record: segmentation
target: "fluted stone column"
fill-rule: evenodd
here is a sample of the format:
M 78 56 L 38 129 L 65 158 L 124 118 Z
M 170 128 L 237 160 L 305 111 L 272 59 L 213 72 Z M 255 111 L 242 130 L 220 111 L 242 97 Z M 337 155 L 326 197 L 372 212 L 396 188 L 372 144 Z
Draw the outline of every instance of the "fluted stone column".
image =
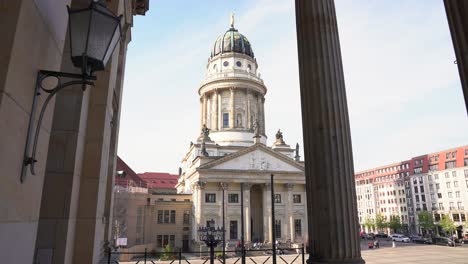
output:
M 264 221 L 263 219 L 264 229 L 263 227 L 264 233 L 264 240 L 268 240 L 268 242 L 272 242 L 271 223 L 271 184 L 269 183 L 265 183 L 263 187 L 263 215 Z
M 229 128 L 234 128 L 235 126 L 235 102 L 234 95 L 235 97 L 235 92 L 234 88 L 231 88 L 230 91 L 230 106 L 229 123 Z
M 245 236 L 245 242 L 249 242 L 251 239 L 251 220 L 250 222 L 251 216 L 251 204 L 250 193 L 250 189 L 252 185 L 248 183 L 244 183 L 243 189 L 244 193 L 244 210 Z
M 203 94 L 202 101 L 202 124 L 203 122 L 202 126 L 204 125 L 208 126 L 207 121 L 207 98 L 206 93 L 204 96 Z
M 246 99 L 247 105 L 246 109 L 247 119 L 246 117 L 247 123 L 246 127 L 248 130 L 252 129 L 251 111 L 251 92 L 248 90 L 246 90 Z
M 287 227 L 288 227 L 287 232 L 287 236 L 293 243 L 294 241 L 294 226 L 293 207 L 294 205 L 293 200 L 293 196 L 292 192 L 294 185 L 290 183 L 286 183 L 288 184 L 285 184 L 285 188 L 287 191 L 286 211 L 287 219 Z
M 296 0 L 296 17 L 301 99 L 302 108 L 306 186 L 307 194 L 310 253 L 308 263 L 365 263 L 361 257 L 359 236 L 355 188 L 353 177 L 354 172 L 349 121 L 343 72 L 337 24 L 334 4 L 334 0 L 316 0 L 312 1 Z
M 468 113 L 468 110 L 468 39 L 468 4 L 466 0 L 444 0 L 445 7 L 454 48 L 456 56 L 459 73 L 461 81 L 465 102 L 466 109 Z
M 214 105 L 214 106 L 212 110 L 212 129 L 214 130 L 218 130 L 218 122 L 219 124 L 218 117 L 218 106 L 219 108 L 218 99 L 218 92 L 216 89 L 212 97 L 212 101 Z
M 196 210 L 195 214 L 197 215 L 198 213 L 199 218 L 198 225 L 204 225 L 203 210 L 203 201 L 204 191 L 206 183 L 204 182 L 198 181 L 200 182 L 196 182 L 193 186 L 197 193 Z

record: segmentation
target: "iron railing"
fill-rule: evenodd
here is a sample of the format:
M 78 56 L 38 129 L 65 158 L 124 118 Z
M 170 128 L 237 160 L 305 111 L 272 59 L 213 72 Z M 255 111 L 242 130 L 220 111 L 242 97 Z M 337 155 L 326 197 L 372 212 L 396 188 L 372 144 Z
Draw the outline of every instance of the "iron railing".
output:
M 110 264 L 120 264 L 128 261 L 118 261 L 124 255 L 131 255 L 127 257 L 129 262 L 137 264 L 155 264 L 165 262 L 163 263 L 176 264 L 186 264 L 199 263 L 204 264 L 209 263 L 210 260 L 209 251 L 184 251 L 180 250 L 168 253 L 169 252 L 157 252 L 145 250 L 144 252 L 120 252 L 108 250 L 107 253 L 107 259 L 105 263 Z M 274 255 L 271 248 L 264 249 L 256 249 L 234 250 L 225 251 L 226 257 L 226 264 L 242 264 L 243 255 L 245 260 L 245 264 L 264 264 L 272 262 Z M 305 248 L 303 246 L 296 248 L 277 248 L 276 258 L 279 263 L 288 264 L 305 264 Z M 216 263 L 224 264 L 222 256 L 223 252 L 222 250 L 215 250 L 215 259 Z

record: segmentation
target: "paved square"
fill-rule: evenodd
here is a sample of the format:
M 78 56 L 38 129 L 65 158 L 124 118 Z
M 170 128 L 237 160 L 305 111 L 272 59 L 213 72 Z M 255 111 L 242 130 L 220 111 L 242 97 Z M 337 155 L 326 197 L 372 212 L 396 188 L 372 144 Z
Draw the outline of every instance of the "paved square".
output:
M 435 264 L 468 264 L 468 247 L 454 247 L 456 248 L 430 245 L 425 245 L 423 246 L 414 246 L 391 248 L 383 248 L 379 249 L 362 251 L 362 255 L 367 264 L 401 264 L 412 263 Z

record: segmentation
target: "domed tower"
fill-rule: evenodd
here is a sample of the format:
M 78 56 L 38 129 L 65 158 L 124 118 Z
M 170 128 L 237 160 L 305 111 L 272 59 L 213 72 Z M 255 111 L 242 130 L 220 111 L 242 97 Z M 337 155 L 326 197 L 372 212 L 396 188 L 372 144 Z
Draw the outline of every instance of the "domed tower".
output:
M 266 144 L 264 109 L 264 99 L 267 89 L 257 70 L 258 66 L 250 43 L 247 38 L 234 28 L 233 18 L 231 18 L 231 27 L 215 41 L 206 69 L 206 76 L 198 91 L 200 96 L 201 114 L 200 126 L 206 125 L 210 130 L 210 138 L 220 146 L 251 146 L 254 142 L 254 129 L 257 125 L 260 136 L 260 142 Z

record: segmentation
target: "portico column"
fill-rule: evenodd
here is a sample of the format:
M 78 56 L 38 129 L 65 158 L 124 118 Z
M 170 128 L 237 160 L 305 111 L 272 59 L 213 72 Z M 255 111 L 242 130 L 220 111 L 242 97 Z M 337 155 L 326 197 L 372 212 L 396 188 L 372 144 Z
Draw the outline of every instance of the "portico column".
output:
M 199 214 L 198 215 L 199 217 L 198 225 L 200 226 L 204 226 L 204 220 L 202 206 L 203 208 L 203 202 L 204 190 L 206 183 L 204 182 L 199 181 L 194 184 L 194 187 L 197 191 L 197 198 L 195 211 L 195 215 Z
M 273 241 L 272 240 L 272 236 L 271 229 L 272 229 L 271 224 L 271 185 L 270 183 L 265 183 L 263 187 L 263 213 L 264 221 L 263 219 L 264 233 L 264 240 L 266 240 L 269 242 Z
M 296 18 L 301 100 L 303 125 L 306 187 L 307 194 L 310 253 L 308 263 L 365 263 L 361 256 L 358 234 L 358 224 L 355 187 L 353 177 L 354 172 L 349 121 L 339 40 L 335 9 L 333 0 L 316 0 L 312 1 L 296 0 Z
M 466 52 L 468 49 L 468 18 L 466 14 L 468 13 L 468 6 L 465 0 L 444 0 L 445 7 L 449 26 L 451 34 L 456 57 L 457 64 L 461 81 L 465 102 L 466 109 L 468 112 L 468 53 Z
M 291 242 L 294 242 L 294 226 L 293 207 L 293 197 L 292 192 L 294 185 L 290 183 L 286 183 L 288 184 L 285 184 L 285 188 L 287 191 L 287 199 L 286 208 L 288 220 L 288 227 L 287 234 L 289 239 L 291 239 Z
M 235 91 L 232 87 L 230 90 L 230 107 L 229 124 L 229 128 L 234 128 L 235 126 L 235 116 L 234 118 L 235 112 L 235 102 L 234 97 Z
M 248 183 L 244 183 L 243 189 L 244 193 L 244 203 L 245 217 L 244 221 L 245 225 L 245 242 L 247 242 L 251 241 L 251 206 L 250 193 L 250 189 L 252 185 Z

